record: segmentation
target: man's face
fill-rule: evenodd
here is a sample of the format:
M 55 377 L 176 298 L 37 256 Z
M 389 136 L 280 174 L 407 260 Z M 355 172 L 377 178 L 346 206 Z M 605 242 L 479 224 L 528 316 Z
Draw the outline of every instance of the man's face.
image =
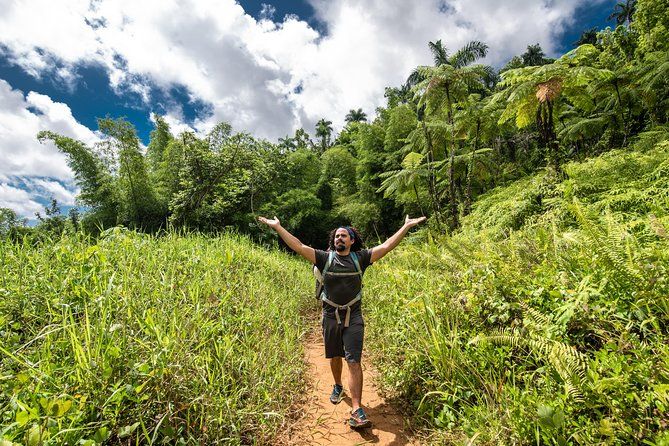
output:
M 337 252 L 341 252 L 345 251 L 351 247 L 354 241 L 350 236 L 347 230 L 343 228 L 338 228 L 335 233 L 334 244 L 335 248 Z

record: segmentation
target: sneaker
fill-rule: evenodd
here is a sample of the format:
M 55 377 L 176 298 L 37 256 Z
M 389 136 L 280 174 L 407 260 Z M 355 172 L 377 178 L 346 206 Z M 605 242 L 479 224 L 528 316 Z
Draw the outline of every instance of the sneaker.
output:
M 371 427 L 372 423 L 367 417 L 363 409 L 359 408 L 353 412 L 352 412 L 348 422 L 349 426 L 353 429 L 359 429 Z
M 330 401 L 332 404 L 336 404 L 340 403 L 343 399 L 345 393 L 344 390 L 343 386 L 338 384 L 334 384 L 333 390 L 330 396 Z

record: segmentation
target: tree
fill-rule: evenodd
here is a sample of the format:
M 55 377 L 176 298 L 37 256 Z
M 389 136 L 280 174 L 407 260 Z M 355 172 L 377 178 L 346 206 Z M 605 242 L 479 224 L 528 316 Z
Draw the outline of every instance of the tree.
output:
M 583 31 L 579 39 L 573 44 L 576 46 L 587 44 L 596 45 L 598 40 L 597 36 L 598 30 L 596 26 L 587 30 Z
M 162 116 L 155 114 L 154 113 L 155 127 L 150 134 L 150 141 L 147 150 L 146 156 L 150 170 L 153 172 L 157 171 L 162 160 L 163 154 L 169 143 L 173 138 L 170 132 L 169 126 Z
M 506 107 L 499 120 L 500 125 L 515 117 L 516 126 L 520 129 L 535 123 L 539 132 L 540 142 L 545 149 L 547 162 L 556 172 L 560 172 L 559 148 L 554 126 L 558 115 L 556 108 L 562 104 L 558 101 L 563 90 L 576 101 L 584 97 L 582 93 L 597 72 L 586 64 L 596 59 L 598 50 L 591 45 L 583 45 L 566 54 L 553 63 L 540 66 L 532 66 L 505 71 L 501 85 L 504 89 L 493 97 L 492 102 L 506 101 Z
M 296 130 L 293 139 L 296 149 L 313 149 L 314 145 L 308 133 L 302 128 Z
M 34 213 L 39 222 L 37 229 L 49 235 L 58 237 L 65 231 L 66 217 L 60 214 L 60 208 L 55 198 L 51 198 L 50 205 L 44 207 L 46 216 L 42 216 L 39 212 Z
M 157 199 L 154 186 L 149 176 L 147 163 L 141 151 L 138 138 L 134 126 L 123 119 L 115 119 L 106 118 L 98 120 L 98 126 L 105 139 L 104 143 L 109 147 L 111 152 L 117 154 L 118 166 L 118 175 L 117 182 L 121 197 L 121 206 L 119 214 L 119 218 L 122 223 L 132 228 L 143 228 L 147 230 L 155 230 L 164 224 L 164 211 Z
M 450 142 L 448 146 L 449 160 L 448 181 L 448 194 L 450 221 L 450 226 L 453 230 L 459 225 L 457 200 L 455 191 L 454 162 L 456 147 L 454 137 L 453 104 L 474 90 L 485 90 L 485 79 L 490 77 L 494 71 L 491 67 L 482 65 L 470 65 L 476 60 L 483 57 L 487 54 L 487 45 L 477 41 L 472 41 L 450 56 L 439 40 L 436 45 L 431 43 L 435 59 L 440 65 L 433 67 L 419 67 L 414 71 L 415 77 L 424 79 L 413 88 L 420 97 L 419 107 L 425 107 L 425 120 L 432 116 L 438 119 L 442 109 L 445 109 Z M 435 161 L 431 138 L 427 129 L 427 125 L 423 122 L 422 126 L 428 146 L 428 165 Z M 433 173 L 432 178 L 432 189 L 436 191 Z
M 296 150 L 296 143 L 294 139 L 294 138 L 287 136 L 283 138 L 278 138 L 277 145 L 283 152 L 291 152 L 295 150 Z
M 121 205 L 121 198 L 114 177 L 98 154 L 81 142 L 49 131 L 40 131 L 37 136 L 38 140 L 42 143 L 48 140 L 52 141 L 60 151 L 67 155 L 67 164 L 73 170 L 76 184 L 81 191 L 77 197 L 79 202 L 90 208 L 82 222 L 88 232 L 94 232 L 99 228 L 104 229 L 117 224 L 119 209 Z
M 359 109 L 355 110 L 351 109 L 345 118 L 345 121 L 349 123 L 356 122 L 366 122 L 367 120 L 367 116 L 360 107 Z
M 402 86 L 398 88 L 392 87 L 386 87 L 384 91 L 384 96 L 387 100 L 387 108 L 391 109 L 401 104 L 405 104 L 411 102 L 413 98 L 413 95 L 411 91 L 411 85 L 406 81 Z
M 451 56 L 440 39 L 435 42 L 428 42 L 428 46 L 433 57 L 434 63 L 434 67 L 439 67 L 444 65 L 448 65 L 457 68 L 462 68 L 485 56 L 488 48 L 487 45 L 479 41 L 471 41 Z M 414 87 L 426 79 L 426 75 L 422 67 L 417 67 L 410 75 L 406 82 L 407 87 Z M 493 70 L 488 68 L 486 75 L 493 75 Z
M 319 120 L 316 126 L 316 136 L 321 138 L 320 147 L 320 152 L 323 153 L 330 147 L 330 140 L 333 129 L 332 126 L 332 122 L 324 118 Z
M 636 6 L 636 0 L 625 0 L 624 3 L 620 2 L 615 5 L 613 13 L 608 16 L 608 20 L 615 20 L 617 25 L 629 25 L 632 21 Z
M 546 64 L 548 62 L 542 49 L 539 43 L 528 46 L 526 52 L 521 55 L 522 60 L 524 66 L 537 66 Z
M 327 150 L 321 157 L 322 168 L 320 181 L 329 183 L 332 187 L 335 198 L 352 194 L 355 192 L 356 184 L 356 160 L 350 152 L 342 147 L 336 146 Z
M 638 41 L 638 52 L 642 55 L 646 53 L 657 51 L 665 51 L 669 50 L 669 14 L 666 13 L 669 9 L 669 0 L 638 0 L 635 4 L 636 8 L 633 16 L 634 20 L 629 27 L 634 31 Z
M 19 218 L 15 211 L 11 209 L 7 208 L 0 208 L 0 237 L 6 237 L 10 235 L 12 231 L 16 228 L 25 226 L 27 220 Z
M 486 109 L 486 102 L 477 94 L 472 94 L 458 104 L 458 110 L 455 115 L 455 136 L 469 146 L 468 159 L 466 169 L 466 181 L 463 211 L 464 215 L 471 213 L 472 199 L 472 182 L 474 174 L 476 156 L 491 151 L 489 148 L 481 149 L 483 138 L 493 133 L 497 130 L 495 123 L 490 118 L 490 111 Z

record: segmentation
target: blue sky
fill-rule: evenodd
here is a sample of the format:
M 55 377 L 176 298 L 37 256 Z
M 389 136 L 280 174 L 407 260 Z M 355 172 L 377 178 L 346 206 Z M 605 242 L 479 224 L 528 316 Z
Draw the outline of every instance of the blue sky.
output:
M 189 129 L 202 133 L 222 119 L 232 123 L 235 128 L 274 140 L 302 127 L 311 132 L 316 121 L 325 116 L 339 127 L 348 109 L 362 107 L 370 117 L 383 101 L 384 86 L 399 85 L 415 65 L 430 63 L 427 41 L 441 39 L 452 49 L 474 38 L 488 43 L 490 50 L 487 62 L 499 67 L 530 44 L 539 43 L 553 57 L 570 50 L 584 29 L 614 25 L 607 20 L 615 1 L 553 0 L 548 2 L 525 0 L 502 6 L 491 0 L 354 1 L 350 0 L 285 1 L 270 5 L 260 1 L 202 0 L 182 7 L 131 3 L 105 1 L 46 11 L 27 2 L 20 8 L 8 0 L 0 0 L 0 93 L 5 109 L 0 105 L 0 165 L 0 206 L 11 207 L 28 217 L 54 195 L 67 207 L 73 205 L 76 187 L 62 157 L 55 148 L 36 144 L 32 131 L 49 128 L 94 143 L 97 117 L 124 117 L 134 124 L 142 141 L 147 144 L 152 126 L 151 113 L 167 115 L 174 131 Z

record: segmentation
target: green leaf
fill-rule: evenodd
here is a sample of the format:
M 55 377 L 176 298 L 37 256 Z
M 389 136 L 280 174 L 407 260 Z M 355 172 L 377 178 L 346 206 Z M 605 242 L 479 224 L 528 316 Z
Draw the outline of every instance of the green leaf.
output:
M 102 444 L 103 443 L 110 437 L 110 433 L 109 429 L 105 426 L 103 426 L 96 430 L 96 431 L 93 437 L 96 443 Z
M 57 417 L 61 417 L 66 413 L 68 412 L 72 405 L 72 401 L 70 400 L 60 400 L 56 403 L 58 404 L 58 409 L 55 416 Z
M 137 422 L 133 424 L 128 426 L 124 426 L 119 429 L 118 433 L 118 437 L 120 438 L 124 438 L 130 436 L 137 428 L 140 424 L 141 423 Z
M 41 442 L 42 438 L 40 426 L 35 423 L 30 429 L 26 435 L 26 444 L 29 446 L 38 446 Z
M 33 417 L 29 412 L 25 411 L 20 411 L 16 413 L 16 422 L 20 425 L 18 426 L 23 426 Z
M 560 428 L 564 423 L 564 418 L 565 420 L 564 414 L 561 410 L 557 410 L 552 417 L 552 419 L 553 423 L 556 428 Z
M 539 418 L 539 422 L 545 427 L 551 429 L 556 427 L 553 420 L 553 417 L 555 413 L 553 408 L 545 405 L 539 405 L 537 412 Z

